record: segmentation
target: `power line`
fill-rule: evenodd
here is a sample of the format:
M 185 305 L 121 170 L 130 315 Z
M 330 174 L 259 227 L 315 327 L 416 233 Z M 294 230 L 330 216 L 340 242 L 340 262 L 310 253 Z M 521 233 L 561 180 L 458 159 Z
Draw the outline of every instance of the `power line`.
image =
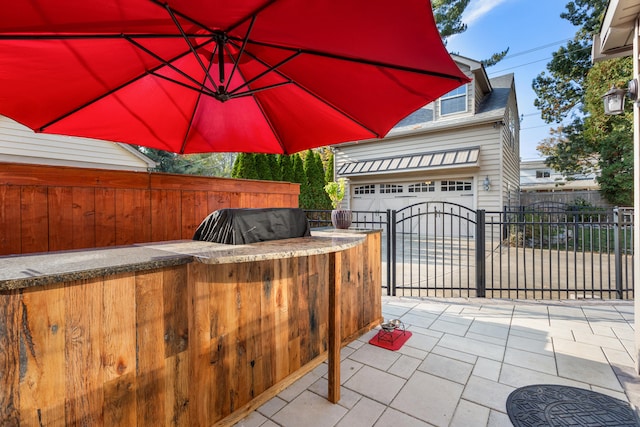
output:
M 501 70 L 495 71 L 489 73 L 487 74 L 492 75 L 517 68 L 518 68 L 536 63 L 544 61 L 547 61 L 553 58 L 552 55 L 551 57 L 547 57 L 542 59 L 514 66 L 506 68 Z M 564 54 L 565 56 L 571 53 L 577 52 L 585 50 L 591 50 L 591 46 L 587 46 L 589 47 L 578 48 L 580 49 L 569 50 Z
M 520 52 L 509 55 L 507 55 L 502 59 L 508 59 L 540 50 L 559 44 L 572 40 L 572 39 L 568 38 L 566 39 L 565 39 L 554 42 L 536 47 Z

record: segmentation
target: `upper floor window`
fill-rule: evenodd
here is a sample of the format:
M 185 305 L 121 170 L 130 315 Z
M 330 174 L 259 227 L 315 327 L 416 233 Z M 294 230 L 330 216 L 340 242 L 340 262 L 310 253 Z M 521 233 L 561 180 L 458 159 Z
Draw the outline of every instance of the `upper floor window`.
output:
M 550 171 L 548 170 L 536 170 L 536 178 L 549 178 L 550 176 Z
M 440 114 L 444 115 L 456 113 L 463 112 L 467 111 L 467 85 L 463 85 L 442 96 L 440 99 Z

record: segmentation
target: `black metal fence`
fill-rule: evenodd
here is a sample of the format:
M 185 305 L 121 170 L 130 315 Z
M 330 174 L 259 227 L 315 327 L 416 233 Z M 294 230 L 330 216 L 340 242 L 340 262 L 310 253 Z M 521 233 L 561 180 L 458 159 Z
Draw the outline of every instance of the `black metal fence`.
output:
M 628 208 L 587 210 L 568 206 L 537 206 L 492 212 L 470 210 L 464 206 L 443 202 L 424 202 L 395 211 L 354 211 L 352 228 L 383 229 L 382 249 L 383 285 L 388 295 L 421 296 L 518 298 L 552 299 L 613 298 L 633 299 L 633 210 Z M 330 211 L 308 211 L 308 217 L 312 227 L 331 227 Z

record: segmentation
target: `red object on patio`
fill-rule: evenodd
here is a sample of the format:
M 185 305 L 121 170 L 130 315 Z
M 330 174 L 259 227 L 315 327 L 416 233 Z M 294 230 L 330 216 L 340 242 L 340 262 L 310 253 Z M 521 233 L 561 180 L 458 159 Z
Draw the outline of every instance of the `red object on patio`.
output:
M 394 331 L 388 332 L 381 330 L 372 338 L 369 340 L 369 344 L 390 350 L 395 351 L 399 350 L 404 344 L 412 335 L 410 331 L 395 329 Z
M 470 80 L 455 65 L 441 42 L 428 0 L 403 0 L 399 5 L 385 0 L 271 0 L 218 1 L 206 0 L 121 0 L 99 1 L 73 0 L 34 0 L 13 3 L 0 14 L 0 113 L 37 131 L 120 141 L 179 153 L 228 152 L 290 153 L 330 144 L 384 136 L 397 122 L 420 107 Z

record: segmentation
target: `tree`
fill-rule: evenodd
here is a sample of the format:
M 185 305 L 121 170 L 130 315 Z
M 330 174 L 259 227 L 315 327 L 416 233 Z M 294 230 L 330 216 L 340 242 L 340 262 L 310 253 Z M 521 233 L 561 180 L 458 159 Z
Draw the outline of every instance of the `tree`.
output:
M 232 167 L 235 162 L 236 154 L 234 153 L 208 153 L 204 154 L 192 154 L 184 156 L 184 158 L 187 162 L 185 173 L 189 174 L 205 176 L 231 177 L 232 171 Z
M 543 72 L 534 79 L 532 86 L 538 97 L 533 103 L 541 112 L 542 119 L 549 123 L 559 123 L 572 112 L 581 107 L 584 95 L 584 81 L 591 66 L 591 50 L 593 34 L 599 30 L 601 19 L 607 4 L 608 0 L 577 0 L 569 2 L 566 6 L 567 11 L 561 14 L 561 18 L 569 20 L 578 29 L 573 39 L 553 53 L 552 59 L 547 65 L 547 71 Z
M 292 155 L 293 161 L 292 160 L 293 166 L 293 180 L 292 182 L 301 184 L 301 185 L 305 182 L 305 178 L 304 165 L 301 157 L 298 152 Z
M 256 163 L 256 159 L 254 154 L 250 153 L 239 153 L 236 160 L 238 164 L 234 166 L 235 174 L 231 177 L 235 178 L 252 179 L 259 179 Z
M 572 179 L 572 175 L 600 171 L 598 180 L 603 195 L 609 202 L 620 205 L 631 205 L 633 182 L 632 116 L 630 110 L 622 116 L 605 116 L 601 97 L 613 83 L 623 88 L 633 75 L 630 58 L 619 58 L 591 64 L 591 47 L 593 34 L 599 30 L 602 17 L 608 0 L 576 0 L 568 3 L 562 17 L 579 27 L 574 38 L 555 53 L 546 70 L 533 80 L 533 87 L 537 95 L 535 103 L 547 123 L 559 123 L 570 116 L 571 123 L 553 130 L 550 137 L 541 142 L 537 149 L 547 157 L 546 163 L 563 174 L 568 179 Z
M 331 152 L 328 157 L 327 161 L 325 163 L 325 182 L 328 183 L 334 181 L 334 156 L 332 152 Z
M 170 152 L 136 145 L 132 146 L 143 154 L 153 160 L 157 165 L 154 169 L 154 171 L 161 172 L 182 174 L 186 173 L 188 162 L 184 157 Z
M 277 157 L 278 164 L 280 171 L 280 180 L 287 182 L 296 182 L 294 176 L 294 172 L 293 159 L 291 155 L 282 154 Z
M 460 34 L 467 30 L 467 25 L 462 22 L 462 15 L 469 4 L 471 0 L 431 0 L 434 17 L 438 30 L 443 41 L 446 45 L 446 39 L 456 34 Z M 505 57 L 509 50 L 508 48 L 500 52 L 493 54 L 490 58 L 481 61 L 486 68 L 496 64 Z
M 265 180 L 273 180 L 271 166 L 267 157 L 267 154 L 254 154 L 256 169 L 256 179 Z
M 267 157 L 268 162 L 270 170 L 271 170 L 272 180 L 277 181 L 282 181 L 282 171 L 278 162 L 278 160 L 279 156 L 274 154 L 268 154 Z

